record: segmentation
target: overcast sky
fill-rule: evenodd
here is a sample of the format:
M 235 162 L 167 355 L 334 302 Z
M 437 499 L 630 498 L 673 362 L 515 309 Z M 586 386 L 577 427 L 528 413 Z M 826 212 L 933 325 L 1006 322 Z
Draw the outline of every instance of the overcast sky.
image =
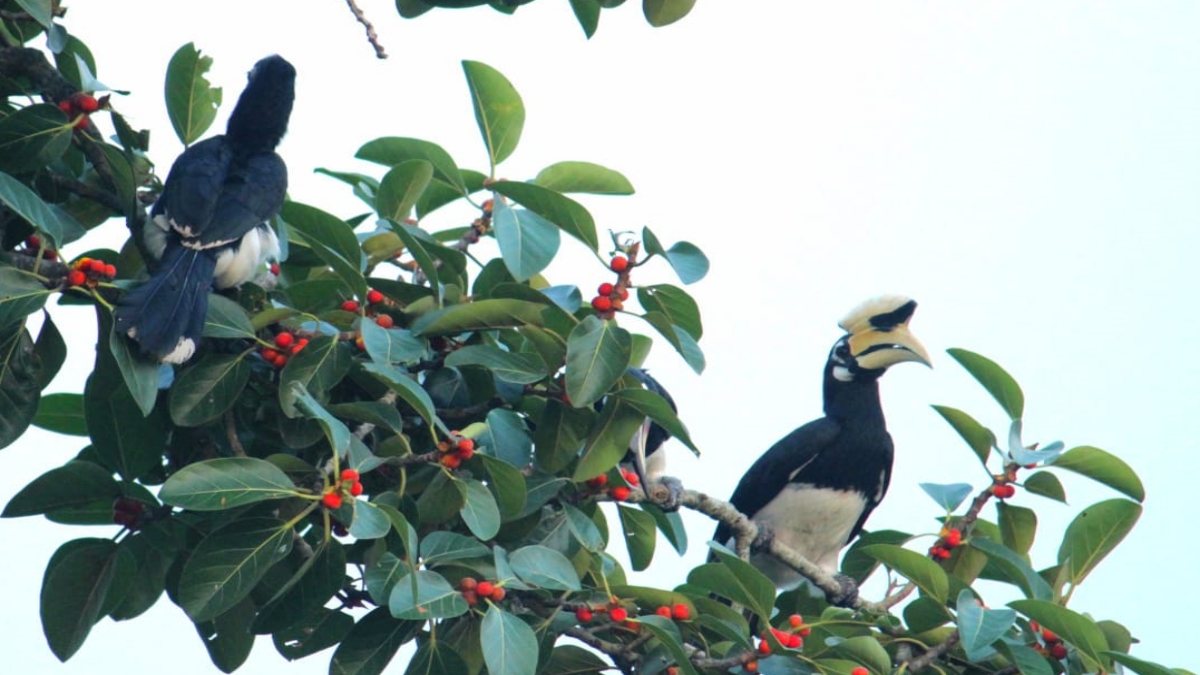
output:
M 649 29 L 634 3 L 604 14 L 597 37 L 585 42 L 565 2 L 542 0 L 508 18 L 487 10 L 435 11 L 413 22 L 398 19 L 392 1 L 361 0 L 392 58 L 377 62 L 345 5 L 337 0 L 182 3 L 113 1 L 71 4 L 65 26 L 92 47 L 103 83 L 133 92 L 113 105 L 152 134 L 152 156 L 163 174 L 179 150 L 161 100 L 166 63 L 189 40 L 216 59 L 210 80 L 226 88 L 220 129 L 254 60 L 278 52 L 298 66 L 297 106 L 281 150 L 291 170 L 291 197 L 348 218 L 363 211 L 344 185 L 311 172 L 316 167 L 383 173 L 351 158 L 363 141 L 392 134 L 441 143 L 462 166 L 487 170 L 459 61 L 480 59 L 505 73 L 525 99 L 527 122 L 520 146 L 499 175 L 524 180 L 560 159 L 594 161 L 626 173 L 638 191 L 634 197 L 581 197 L 603 231 L 652 227 L 664 242 L 687 239 L 701 246 L 713 261 L 709 278 L 689 288 L 702 307 L 708 370 L 696 377 L 665 344 L 657 344 L 648 364 L 674 395 L 703 457 L 673 446 L 671 471 L 691 487 L 725 499 L 748 464 L 778 438 L 820 413 L 821 369 L 845 311 L 876 293 L 904 293 L 921 303 L 911 327 L 937 359 L 933 370 L 902 364 L 882 381 L 884 404 L 898 451 L 892 489 L 867 527 L 933 532 L 938 509 L 916 486 L 921 482 L 988 482 L 971 452 L 928 406 L 951 404 L 1003 432 L 1003 413 L 943 351 L 962 346 L 998 360 L 1018 379 L 1026 393 L 1026 439 L 1101 446 L 1130 462 L 1147 486 L 1146 512 L 1130 537 L 1074 594 L 1072 609 L 1121 622 L 1143 641 L 1133 654 L 1171 666 L 1197 667 L 1177 622 L 1199 600 L 1190 545 L 1196 474 L 1197 289 L 1200 153 L 1200 4 L 1179 2 L 766 3 L 701 1 L 690 17 L 667 29 Z M 164 598 L 145 616 L 120 624 L 103 620 L 68 665 L 59 665 L 45 644 L 37 617 L 42 569 L 54 549 L 72 537 L 113 535 L 116 528 L 71 529 L 34 519 L 0 521 L 0 564 L 9 610 L 0 644 L 11 672 L 73 674 L 171 672 L 180 675 L 217 673 L 182 612 Z M 33 431 L 0 454 L 0 493 L 7 496 L 78 451 L 82 440 Z M 1067 507 L 1020 492 L 1013 502 L 1038 509 L 1043 532 L 1034 547 L 1035 567 L 1053 565 L 1061 530 L 1082 507 L 1117 494 L 1066 474 Z M 90 312 L 54 307 L 56 320 L 74 338 L 75 357 L 50 390 L 81 392 L 94 338 Z M 712 521 L 687 513 L 692 548 L 681 561 L 663 543 L 645 583 L 673 586 L 702 560 Z M 564 240 L 564 260 L 547 271 L 552 281 L 590 289 L 609 276 L 572 241 Z M 242 673 L 326 673 L 330 651 L 286 667 L 267 640 L 260 640 Z M 102 235 L 71 246 L 70 256 L 98 244 L 119 245 L 123 225 L 113 220 Z M 673 282 L 662 265 L 639 269 L 636 283 Z M 432 217 L 425 227 L 461 226 L 463 220 Z M 1015 597 L 991 588 L 988 604 L 1000 605 Z M 631 330 L 653 332 L 633 319 L 621 319 Z

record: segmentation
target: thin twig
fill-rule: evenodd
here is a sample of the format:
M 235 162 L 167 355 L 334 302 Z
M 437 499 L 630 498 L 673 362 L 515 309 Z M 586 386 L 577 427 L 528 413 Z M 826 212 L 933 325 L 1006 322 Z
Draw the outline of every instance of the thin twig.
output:
M 245 457 L 247 456 L 238 436 L 234 414 L 232 409 L 224 412 L 224 419 L 226 436 L 231 449 L 236 457 Z
M 909 661 L 905 664 L 909 672 L 916 673 L 931 665 L 936 660 L 953 648 L 960 640 L 960 634 L 956 629 L 942 642 L 928 650 L 919 656 Z
M 359 8 L 355 0 L 346 0 L 348 6 L 359 23 L 363 25 L 369 42 L 372 46 L 378 59 L 386 59 L 388 56 L 383 47 L 378 41 L 378 37 L 372 24 L 366 17 L 364 12 Z

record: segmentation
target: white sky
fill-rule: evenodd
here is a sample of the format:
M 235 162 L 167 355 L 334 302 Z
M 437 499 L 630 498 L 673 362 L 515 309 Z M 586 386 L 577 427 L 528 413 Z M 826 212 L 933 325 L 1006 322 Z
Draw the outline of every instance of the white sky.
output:
M 1002 432 L 1002 412 L 943 351 L 960 346 L 991 356 L 1013 373 L 1026 391 L 1026 439 L 1101 446 L 1131 462 L 1147 486 L 1146 512 L 1132 535 L 1076 592 L 1071 608 L 1123 623 L 1144 641 L 1133 654 L 1172 666 L 1197 667 L 1178 631 L 1178 610 L 1200 601 L 1186 544 L 1195 474 L 1196 293 L 1199 209 L 1200 5 L 1180 2 L 740 3 L 702 1 L 690 17 L 667 29 L 649 29 L 634 2 L 604 15 L 597 37 L 585 43 L 565 2 L 538 1 L 510 19 L 486 10 L 437 11 L 411 22 L 399 20 L 390 1 L 362 0 L 392 58 L 377 62 L 345 6 L 336 0 L 182 3 L 114 1 L 71 4 L 66 25 L 96 53 L 101 81 L 133 93 L 114 102 L 137 126 L 152 128 L 152 155 L 164 173 L 178 150 L 160 94 L 166 64 L 176 47 L 191 40 L 217 60 L 210 79 L 227 88 L 223 122 L 254 60 L 277 51 L 298 66 L 297 105 L 282 151 L 292 174 L 291 197 L 346 217 L 363 211 L 340 183 L 311 173 L 315 166 L 383 173 L 351 158 L 362 142 L 384 135 L 413 136 L 441 143 L 462 166 L 487 169 L 458 61 L 482 60 L 508 75 L 524 98 L 528 116 L 522 143 L 500 175 L 525 180 L 553 161 L 595 161 L 626 173 L 639 192 L 631 198 L 582 198 L 604 231 L 652 227 L 664 242 L 687 238 L 705 249 L 714 266 L 708 278 L 690 289 L 704 311 L 707 372 L 698 378 L 662 343 L 649 364 L 672 392 L 704 456 L 698 461 L 677 445 L 672 471 L 689 487 L 727 498 L 743 468 L 776 439 L 820 413 L 820 371 L 840 317 L 862 299 L 880 293 L 906 293 L 921 302 L 912 328 L 937 358 L 935 371 L 904 365 L 888 375 L 881 388 L 898 454 L 891 492 L 867 527 L 933 531 L 937 508 L 917 487 L 918 482 L 987 482 L 973 456 L 928 405 L 958 406 Z M 0 646 L 13 673 L 148 673 L 168 663 L 176 675 L 217 673 L 181 611 L 164 599 L 147 615 L 126 623 L 101 622 L 72 661 L 60 666 L 45 644 L 36 615 L 42 570 L 53 550 L 71 537 L 112 535 L 104 527 L 75 530 L 34 519 L 0 521 L 0 567 L 10 611 Z M 80 450 L 80 440 L 36 432 L 0 453 L 0 493 L 7 496 Z M 1062 529 L 1080 508 L 1116 494 L 1067 474 L 1068 508 L 1020 493 L 1014 503 L 1039 509 L 1044 533 L 1035 546 L 1035 567 L 1052 565 Z M 663 545 L 644 583 L 674 585 L 702 560 L 711 522 L 688 513 L 692 548 L 682 561 Z M 90 363 L 91 314 L 55 309 L 78 351 L 51 390 L 79 392 Z M 265 639 L 239 673 L 326 673 L 329 651 L 287 667 Z M 586 292 L 607 275 L 564 238 L 567 258 L 547 273 L 555 283 L 578 283 Z M 77 244 L 68 253 L 120 242 L 115 220 L 104 237 Z M 664 265 L 637 273 L 635 283 L 673 282 Z M 431 218 L 434 230 L 462 224 L 462 219 Z M 992 606 L 1012 599 L 993 590 Z

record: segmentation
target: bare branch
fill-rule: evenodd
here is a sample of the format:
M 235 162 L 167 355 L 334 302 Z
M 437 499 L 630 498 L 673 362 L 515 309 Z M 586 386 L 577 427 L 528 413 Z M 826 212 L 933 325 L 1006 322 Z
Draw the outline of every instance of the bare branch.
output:
M 365 30 L 367 38 L 379 59 L 386 59 L 388 56 L 383 47 L 378 41 L 378 37 L 372 24 L 366 17 L 364 12 L 358 6 L 355 0 L 346 0 L 347 4 L 357 21 L 362 24 Z

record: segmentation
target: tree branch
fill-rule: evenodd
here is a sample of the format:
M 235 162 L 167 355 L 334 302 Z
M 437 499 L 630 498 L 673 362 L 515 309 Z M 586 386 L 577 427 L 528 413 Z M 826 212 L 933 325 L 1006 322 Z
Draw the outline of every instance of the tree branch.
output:
M 956 629 L 941 643 L 931 648 L 919 656 L 908 661 L 904 664 L 909 672 L 916 673 L 930 666 L 934 661 L 942 656 L 955 646 L 962 639 L 959 633 Z
M 355 18 L 364 27 L 368 41 L 373 48 L 378 59 L 385 59 L 388 57 L 383 46 L 378 41 L 378 37 L 372 24 L 366 17 L 364 12 L 358 6 L 355 0 L 346 0 L 347 4 Z

